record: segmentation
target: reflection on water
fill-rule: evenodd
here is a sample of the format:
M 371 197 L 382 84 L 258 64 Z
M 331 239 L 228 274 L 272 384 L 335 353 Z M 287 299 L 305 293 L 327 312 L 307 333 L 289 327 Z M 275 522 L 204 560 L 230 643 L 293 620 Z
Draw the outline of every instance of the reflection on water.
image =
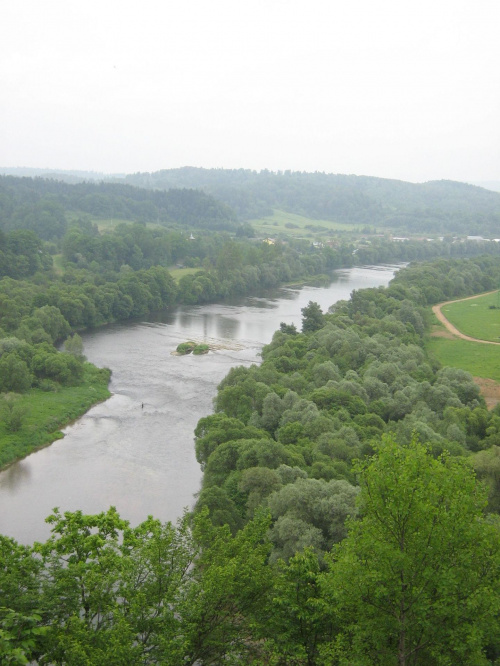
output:
M 176 520 L 186 507 L 191 507 L 202 477 L 194 452 L 193 432 L 199 418 L 210 413 L 217 386 L 231 367 L 259 362 L 259 353 L 282 322 L 301 327 L 301 309 L 311 300 L 318 302 L 325 312 L 333 302 L 348 298 L 353 289 L 388 284 L 396 267 L 340 270 L 330 287 L 308 287 L 275 291 L 266 298 L 247 298 L 238 302 L 179 308 L 174 312 L 154 317 L 150 321 L 108 326 L 82 335 L 86 355 L 94 364 L 112 368 L 111 398 L 93 408 L 83 417 L 65 430 L 65 438 L 0 472 L 0 532 L 26 543 L 47 538 L 50 530 L 43 520 L 57 506 L 63 511 L 80 509 L 87 513 L 96 513 L 114 505 L 123 517 L 136 524 L 151 514 L 163 520 Z M 216 343 L 219 349 L 204 356 L 177 356 L 173 354 L 178 344 L 189 339 Z
M 30 483 L 31 477 L 29 459 L 24 459 L 6 469 L 2 474 L 2 486 L 5 486 L 7 489 L 12 490 L 23 485 Z

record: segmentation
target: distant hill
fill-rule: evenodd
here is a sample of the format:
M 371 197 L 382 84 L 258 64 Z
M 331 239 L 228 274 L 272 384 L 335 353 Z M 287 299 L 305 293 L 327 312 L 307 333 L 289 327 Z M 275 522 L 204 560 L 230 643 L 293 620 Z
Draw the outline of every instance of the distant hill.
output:
M 274 208 L 314 218 L 357 224 L 372 224 L 407 233 L 451 233 L 497 235 L 500 227 L 500 194 L 473 185 L 445 180 L 417 184 L 402 181 L 363 176 L 285 171 L 281 172 L 215 169 L 185 167 L 149 173 L 139 173 L 126 176 L 125 182 L 146 188 L 163 189 L 183 187 L 200 188 L 229 205 L 236 211 L 241 219 L 251 219 L 271 214 Z
M 28 204 L 50 195 L 64 209 L 101 217 L 121 217 L 125 219 L 171 223 L 209 228 L 232 229 L 240 222 L 271 215 L 275 209 L 315 219 L 388 229 L 398 235 L 446 235 L 453 234 L 498 237 L 500 226 L 500 192 L 495 192 L 491 182 L 489 189 L 475 185 L 446 180 L 415 183 L 364 176 L 286 171 L 282 172 L 185 167 L 148 173 L 106 175 L 97 172 L 24 169 L 0 169 L 26 175 L 45 176 L 32 178 L 14 178 L 7 187 L 8 176 L 0 177 L 0 197 L 10 188 L 17 205 Z M 0 202 L 0 226 L 5 225 L 5 203 Z
M 19 167 L 0 167 L 0 175 L 7 175 L 21 177 L 43 178 L 57 180 L 69 183 L 76 183 L 88 181 L 108 181 L 117 178 L 123 179 L 126 174 L 106 174 L 101 172 L 77 170 L 62 170 L 43 168 Z
M 72 184 L 58 180 L 43 178 L 21 178 L 13 176 L 0 176 L 0 228 L 7 231 L 20 228 L 30 229 L 46 240 L 63 237 L 69 220 L 79 216 L 102 219 L 114 218 L 133 221 L 154 222 L 164 225 L 198 229 L 202 228 L 234 230 L 238 226 L 235 213 L 225 204 L 201 190 L 189 189 L 149 190 L 122 183 L 96 182 L 82 182 Z

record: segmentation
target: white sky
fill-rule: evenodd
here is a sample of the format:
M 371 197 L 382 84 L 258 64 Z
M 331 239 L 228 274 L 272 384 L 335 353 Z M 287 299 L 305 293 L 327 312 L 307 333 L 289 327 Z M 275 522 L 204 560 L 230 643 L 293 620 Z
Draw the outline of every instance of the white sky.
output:
M 140 0 L 3 0 L 0 10 L 0 165 L 122 172 L 148 171 L 183 166 L 284 169 L 362 174 L 416 181 L 445 178 L 467 181 L 500 180 L 500 0 Z

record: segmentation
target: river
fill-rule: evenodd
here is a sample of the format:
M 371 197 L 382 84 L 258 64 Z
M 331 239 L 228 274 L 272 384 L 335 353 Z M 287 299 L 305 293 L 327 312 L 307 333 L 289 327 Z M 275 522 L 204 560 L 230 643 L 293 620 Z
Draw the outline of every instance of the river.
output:
M 336 301 L 349 298 L 352 290 L 387 285 L 397 270 L 397 266 L 374 266 L 337 271 L 331 284 L 326 287 L 285 288 L 263 298 L 248 297 L 235 304 L 219 304 L 180 307 L 160 320 L 111 325 L 83 334 L 84 352 L 93 364 L 112 368 L 111 398 L 95 406 L 74 424 L 66 428 L 64 438 L 16 463 L 0 473 L 0 532 L 26 544 L 49 537 L 50 529 L 44 520 L 56 506 L 62 511 L 81 510 L 86 513 L 98 513 L 112 505 L 135 526 L 150 514 L 164 521 L 174 521 L 192 506 L 201 481 L 201 472 L 194 453 L 193 432 L 200 417 L 211 414 L 217 386 L 232 366 L 258 364 L 261 347 L 269 342 L 282 321 L 301 328 L 301 309 L 311 300 L 319 303 L 324 312 Z M 173 354 L 178 344 L 190 339 L 207 342 L 217 349 L 204 356 L 177 356 Z

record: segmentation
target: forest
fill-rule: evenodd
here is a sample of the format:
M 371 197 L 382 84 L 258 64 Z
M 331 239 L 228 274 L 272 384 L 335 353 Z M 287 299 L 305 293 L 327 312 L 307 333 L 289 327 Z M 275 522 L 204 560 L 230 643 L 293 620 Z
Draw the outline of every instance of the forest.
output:
M 46 542 L 27 547 L 0 536 L 0 589 L 2 593 L 0 645 L 7 663 L 72 664 L 340 664 L 410 665 L 495 664 L 500 658 L 498 637 L 500 544 L 498 463 L 500 448 L 500 408 L 488 411 L 472 377 L 459 369 L 443 367 L 425 351 L 431 304 L 497 288 L 500 281 L 500 262 L 497 256 L 483 255 L 471 258 L 442 258 L 411 264 L 399 271 L 389 287 L 356 291 L 324 313 L 314 301 L 303 308 L 301 330 L 283 323 L 263 351 L 260 365 L 233 368 L 219 386 L 214 413 L 201 419 L 195 431 L 196 454 L 205 474 L 194 512 L 173 525 L 152 518 L 133 528 L 111 508 L 96 515 L 56 511 L 48 518 L 53 533 Z
M 271 215 L 276 210 L 302 215 L 313 220 L 326 220 L 360 226 L 366 226 L 401 235 L 482 235 L 488 238 L 497 237 L 500 226 L 500 193 L 464 183 L 446 180 L 415 183 L 364 176 L 323 173 L 255 171 L 244 169 L 208 169 L 185 167 L 154 172 L 112 176 L 89 174 L 53 174 L 41 171 L 41 177 L 0 176 L 0 220 L 5 229 L 30 228 L 46 239 L 63 236 L 69 218 L 94 216 L 196 228 L 234 230 L 245 227 L 246 222 Z
M 21 178 L 10 176 L 0 176 L 0 227 L 7 231 L 17 229 L 29 229 L 45 240 L 54 240 L 62 237 L 68 229 L 68 223 L 75 220 L 85 220 L 90 216 L 96 218 L 107 218 L 132 221 L 151 222 L 166 226 L 236 230 L 236 216 L 228 206 L 199 190 L 191 189 L 172 189 L 168 191 L 148 190 L 125 184 L 84 182 L 69 184 L 62 181 L 44 178 Z
M 357 224 L 369 224 L 407 234 L 458 233 L 469 235 L 482 234 L 487 237 L 496 236 L 500 227 L 500 194 L 467 184 L 451 181 L 433 181 L 419 184 L 373 177 L 338 174 L 296 172 L 292 171 L 272 172 L 268 170 L 254 171 L 243 169 L 208 169 L 186 167 L 149 173 L 127 175 L 124 181 L 141 187 L 167 189 L 181 187 L 200 188 L 230 206 L 242 220 L 262 217 L 271 214 L 274 208 L 312 218 Z

